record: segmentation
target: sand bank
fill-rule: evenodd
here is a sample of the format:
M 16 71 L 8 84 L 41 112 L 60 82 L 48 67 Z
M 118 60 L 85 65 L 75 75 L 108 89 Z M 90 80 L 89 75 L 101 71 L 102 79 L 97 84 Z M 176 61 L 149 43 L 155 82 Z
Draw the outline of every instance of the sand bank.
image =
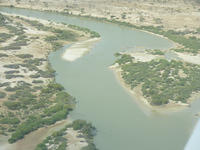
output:
M 80 42 L 76 42 L 78 43 L 73 44 L 68 48 L 66 50 L 62 56 L 62 58 L 68 61 L 74 61 L 81 57 L 90 51 L 96 42 L 100 40 L 100 38 L 94 38 L 92 39 L 87 40 Z

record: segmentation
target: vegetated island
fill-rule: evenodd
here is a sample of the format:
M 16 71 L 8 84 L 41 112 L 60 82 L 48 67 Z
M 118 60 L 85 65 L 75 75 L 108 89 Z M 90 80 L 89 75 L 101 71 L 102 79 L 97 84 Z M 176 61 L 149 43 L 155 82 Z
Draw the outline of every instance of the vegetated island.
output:
M 167 60 L 164 55 L 164 52 L 159 50 L 149 50 L 144 52 L 120 53 L 116 54 L 117 59 L 114 65 L 110 67 L 116 72 L 117 77 L 126 88 L 128 88 L 135 98 L 141 100 L 145 104 L 150 107 L 154 109 L 159 108 L 171 108 L 175 106 L 188 106 L 191 101 L 193 96 L 200 92 L 200 65 L 196 64 L 189 63 L 182 60 L 177 59 Z M 161 105 L 163 107 L 157 107 Z
M 56 123 L 59 121 L 66 120 L 69 112 L 73 110 L 75 106 L 75 98 L 68 94 L 62 86 L 55 82 L 55 73 L 48 61 L 48 54 L 53 50 L 57 50 L 66 44 L 89 39 L 94 38 L 99 35 L 92 31 L 86 30 L 73 29 L 67 25 L 63 24 L 58 24 L 42 20 L 31 19 L 31 18 L 5 14 L 0 14 L 0 75 L 0 134 L 2 138 L 8 138 L 9 143 L 14 143 L 22 139 L 30 133 L 40 128 L 47 127 Z M 73 143 L 70 143 L 70 136 L 65 138 L 59 137 L 62 131 L 62 136 L 66 136 L 77 132 L 77 135 L 81 134 L 83 138 L 83 142 L 81 142 L 78 136 L 75 144 L 80 149 L 86 149 L 88 148 L 97 149 L 93 143 L 93 137 L 95 134 L 95 128 L 90 124 L 81 120 L 73 122 L 60 132 L 56 133 L 51 136 L 53 138 L 50 143 L 56 143 L 53 145 L 55 150 L 67 149 Z M 49 144 L 43 144 L 38 145 L 36 149 L 50 149 Z M 32 145 L 31 149 L 35 149 L 36 145 Z M 62 141 L 58 142 L 57 138 L 62 139 Z

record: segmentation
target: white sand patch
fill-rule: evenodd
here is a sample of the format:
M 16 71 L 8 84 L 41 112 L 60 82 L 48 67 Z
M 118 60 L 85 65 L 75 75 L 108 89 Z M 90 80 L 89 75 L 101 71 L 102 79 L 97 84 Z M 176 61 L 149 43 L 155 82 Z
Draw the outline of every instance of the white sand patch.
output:
M 183 53 L 179 53 L 175 52 L 178 56 L 178 57 L 182 59 L 186 62 L 200 65 L 200 54 L 196 55 L 194 55 Z
M 92 38 L 94 39 L 85 40 L 87 41 L 78 42 L 74 44 L 70 47 L 66 49 L 65 53 L 63 54 L 62 58 L 68 61 L 74 61 L 90 51 L 91 49 L 98 40 L 100 40 L 100 38 Z
M 130 54 L 133 58 L 134 56 L 135 60 L 143 62 L 148 62 L 154 59 L 159 58 L 162 56 L 148 54 L 143 52 L 134 52 L 132 53 L 127 53 Z

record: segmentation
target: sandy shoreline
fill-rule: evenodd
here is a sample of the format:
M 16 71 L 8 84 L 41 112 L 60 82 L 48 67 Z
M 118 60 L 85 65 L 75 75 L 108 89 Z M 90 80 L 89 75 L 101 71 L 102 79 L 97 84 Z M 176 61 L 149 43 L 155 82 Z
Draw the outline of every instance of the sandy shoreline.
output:
M 118 66 L 114 65 L 109 67 L 112 71 L 116 79 L 119 83 L 127 92 L 134 100 L 140 107 L 142 110 L 146 111 L 155 112 L 164 113 L 168 113 L 180 111 L 189 106 L 189 104 L 179 103 L 170 103 L 165 105 L 159 106 L 155 106 L 151 105 L 148 101 L 143 95 L 142 91 L 141 90 L 141 86 L 138 86 L 132 90 L 131 90 L 130 86 L 125 83 L 124 80 L 121 75 L 121 70 Z
M 100 38 L 95 38 L 87 40 L 86 40 L 79 42 L 74 43 L 74 44 L 65 50 L 64 54 L 62 56 L 63 59 L 68 61 L 72 61 L 71 62 L 76 60 L 84 55 L 90 51 L 96 42 L 100 40 Z

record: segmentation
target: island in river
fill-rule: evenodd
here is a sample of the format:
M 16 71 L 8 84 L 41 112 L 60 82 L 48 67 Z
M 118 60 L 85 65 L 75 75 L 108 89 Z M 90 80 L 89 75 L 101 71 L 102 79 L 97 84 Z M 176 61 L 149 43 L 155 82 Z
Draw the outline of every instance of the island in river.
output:
M 48 61 L 48 54 L 53 50 L 58 50 L 65 44 L 73 43 L 79 41 L 92 40 L 94 38 L 94 32 L 87 32 L 83 29 L 77 30 L 65 24 L 59 24 L 32 18 L 6 14 L 0 14 L 0 59 L 0 77 L 1 75 L 0 84 L 0 129 L 1 139 L 8 139 L 9 144 L 16 143 L 23 139 L 26 135 L 36 130 L 43 128 L 47 128 L 59 122 L 65 122 L 70 111 L 74 109 L 75 105 L 75 98 L 68 94 L 62 86 L 55 82 L 55 73 Z M 80 149 L 90 147 L 96 150 L 93 140 L 94 132 L 95 128 L 90 124 L 82 120 L 79 120 L 72 122 L 68 120 L 65 128 L 50 135 L 45 139 L 37 140 L 28 145 L 28 149 L 43 149 L 51 147 L 56 150 L 61 148 Z M 9 147 L 16 148 L 9 145 L 4 146 L 5 143 L 1 143 L 4 149 L 9 149 Z M 47 140 L 51 138 L 51 142 Z M 58 139 L 62 139 L 58 143 Z
M 170 59 L 170 60 L 166 59 L 164 51 L 156 50 L 147 50 L 143 52 L 133 52 L 117 53 L 116 56 L 118 58 L 113 66 L 109 67 L 115 72 L 117 79 L 119 79 L 122 85 L 130 91 L 130 93 L 144 104 L 154 110 L 163 110 L 163 108 L 171 109 L 175 109 L 179 106 L 188 106 L 194 97 L 194 96 L 199 95 L 200 89 L 200 76 L 199 78 L 200 70 L 200 64 L 189 63 L 182 60 L 179 57 Z

